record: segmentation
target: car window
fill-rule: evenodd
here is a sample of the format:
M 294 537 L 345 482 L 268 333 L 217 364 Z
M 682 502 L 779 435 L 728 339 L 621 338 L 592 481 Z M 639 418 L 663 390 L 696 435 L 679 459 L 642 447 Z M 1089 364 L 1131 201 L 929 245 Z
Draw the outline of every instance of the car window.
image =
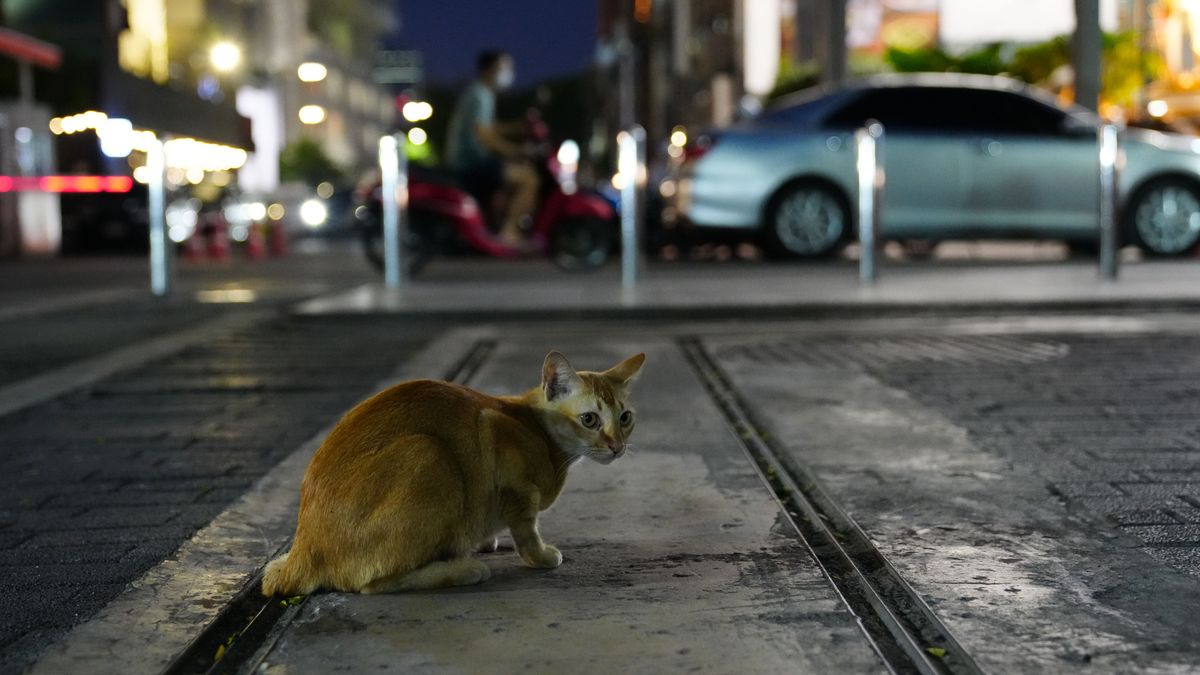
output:
M 793 95 L 769 107 L 759 115 L 759 119 L 767 122 L 791 125 L 809 125 L 825 106 L 825 99 L 821 97 L 804 93 L 805 95 Z
M 941 87 L 892 87 L 865 90 L 829 115 L 825 121 L 826 128 L 843 130 L 861 127 L 869 119 L 879 120 L 886 129 L 923 133 L 995 134 L 1045 135 L 1059 133 L 1065 113 L 1036 100 L 1016 93 L 990 90 Z

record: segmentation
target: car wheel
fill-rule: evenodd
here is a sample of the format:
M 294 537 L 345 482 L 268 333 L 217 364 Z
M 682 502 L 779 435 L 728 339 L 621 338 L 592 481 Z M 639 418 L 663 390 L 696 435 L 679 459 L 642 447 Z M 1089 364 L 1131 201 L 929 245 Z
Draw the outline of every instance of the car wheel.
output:
M 915 260 L 927 260 L 933 258 L 940 241 L 932 239 L 906 239 L 900 240 L 900 244 L 907 258 Z
M 552 234 L 551 244 L 549 253 L 551 259 L 559 268 L 569 271 L 588 271 L 603 265 L 610 257 L 614 243 L 613 224 L 608 220 L 590 217 L 568 219 L 558 225 Z
M 1138 191 L 1128 207 L 1127 216 L 1128 230 L 1133 242 L 1149 254 L 1165 256 L 1180 255 L 1192 249 L 1200 240 L 1200 189 L 1186 180 L 1175 178 L 1166 178 L 1152 182 Z
M 801 183 L 785 188 L 773 198 L 767 211 L 764 226 L 764 244 L 767 251 L 777 257 L 810 258 L 825 256 L 836 251 L 850 230 L 849 209 L 841 195 L 831 188 L 815 183 Z

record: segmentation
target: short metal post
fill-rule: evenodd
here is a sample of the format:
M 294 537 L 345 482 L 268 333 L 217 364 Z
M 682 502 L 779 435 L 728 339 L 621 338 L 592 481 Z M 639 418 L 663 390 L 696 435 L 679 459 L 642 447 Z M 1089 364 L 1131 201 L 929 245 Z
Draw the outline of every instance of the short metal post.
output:
M 406 139 L 401 133 L 381 137 L 379 145 L 379 159 L 381 171 L 381 189 L 383 228 L 385 285 L 394 289 L 400 288 L 406 274 L 402 246 L 404 237 L 405 215 L 408 199 L 408 170 L 405 143 Z
M 883 140 L 884 128 L 878 121 L 868 120 L 864 127 L 855 132 L 857 181 L 857 224 L 860 249 L 859 264 L 859 281 L 864 284 L 873 284 L 878 277 L 877 260 L 881 229 L 883 193 L 885 182 L 885 173 L 883 167 Z
M 1106 124 L 1101 126 L 1098 133 L 1099 186 L 1098 193 L 1098 229 L 1100 257 L 1099 261 L 1101 278 L 1105 280 L 1115 280 L 1118 275 L 1118 258 L 1117 254 L 1118 238 L 1118 218 L 1120 155 L 1119 134 L 1116 125 Z
M 640 275 L 639 271 L 640 245 L 643 215 L 645 203 L 643 195 L 647 178 L 645 131 L 640 125 L 632 125 L 628 130 L 620 132 L 617 137 L 618 157 L 618 173 L 622 179 L 620 192 L 622 263 L 622 287 L 628 291 L 634 289 Z
M 164 140 L 154 140 L 147 154 L 146 165 L 149 176 L 148 185 L 149 234 L 150 252 L 150 281 L 152 294 L 159 297 L 167 296 L 171 290 L 171 263 L 165 217 L 165 180 L 166 168 Z

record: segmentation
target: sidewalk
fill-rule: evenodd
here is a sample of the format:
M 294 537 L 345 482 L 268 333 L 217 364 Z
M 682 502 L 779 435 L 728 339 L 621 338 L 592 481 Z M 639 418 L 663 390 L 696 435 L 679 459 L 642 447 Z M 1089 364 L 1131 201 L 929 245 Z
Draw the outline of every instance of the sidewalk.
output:
M 861 313 L 882 309 L 911 311 L 921 309 L 1058 307 L 1200 305 L 1200 261 L 1186 260 L 1141 262 L 1125 265 L 1117 282 L 1102 282 L 1094 264 L 1084 261 L 1013 263 L 977 262 L 916 262 L 885 265 L 875 286 L 859 285 L 856 265 L 850 262 L 728 263 L 656 263 L 649 266 L 633 292 L 621 289 L 619 268 L 612 266 L 591 273 L 567 274 L 542 261 L 511 262 L 480 259 L 439 260 L 400 290 L 388 290 L 380 282 L 302 302 L 295 309 L 301 313 L 376 313 L 435 314 L 468 318 L 482 315 L 533 318 L 615 315 L 641 317 L 726 313 L 749 315 L 818 313 L 839 310 Z

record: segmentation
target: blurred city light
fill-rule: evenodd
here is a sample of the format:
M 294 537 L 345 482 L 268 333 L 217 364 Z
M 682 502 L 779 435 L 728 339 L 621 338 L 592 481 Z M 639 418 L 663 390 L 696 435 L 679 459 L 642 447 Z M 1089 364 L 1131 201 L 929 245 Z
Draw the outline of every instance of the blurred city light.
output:
M 167 166 L 188 170 L 197 169 L 205 171 L 218 171 L 238 169 L 245 164 L 248 154 L 244 149 L 201 141 L 191 138 L 172 138 L 164 143 Z
M 132 187 L 133 179 L 127 176 L 69 175 L 29 176 L 14 176 L 0 175 L 0 193 L 29 191 L 55 193 L 97 193 L 101 192 L 118 193 L 128 192 Z
M 198 215 L 200 203 L 198 199 L 176 200 L 165 208 L 165 220 L 168 230 L 168 236 L 174 243 L 181 243 L 185 241 L 195 233 L 198 222 Z
M 686 129 L 681 126 L 675 126 L 670 135 L 670 144 L 677 147 L 681 148 L 685 146 L 687 142 L 687 138 Z
M 257 298 L 257 294 L 253 289 L 235 288 L 229 288 L 225 289 L 203 290 L 195 292 L 196 302 L 214 304 L 234 304 L 253 303 Z
M 102 153 L 109 157 L 116 158 L 128 157 L 134 149 L 134 136 L 132 123 L 128 119 L 118 118 L 108 118 L 96 128 L 96 132 L 99 138 Z
M 563 165 L 576 165 L 580 158 L 580 149 L 578 143 L 571 139 L 567 139 L 561 143 L 556 156 L 558 162 Z
M 297 69 L 297 76 L 303 82 L 313 83 L 322 81 L 327 77 L 328 71 L 326 66 L 320 63 L 314 62 L 306 62 L 300 64 Z
M 1152 117 L 1160 118 L 1166 115 L 1169 111 L 1169 106 L 1165 100 L 1151 100 L 1147 105 L 1147 111 Z
M 423 101 L 408 101 L 403 106 L 401 111 L 403 116 L 406 121 L 414 123 L 428 119 L 432 117 L 433 109 L 430 103 Z
M 328 217 L 328 210 L 323 200 L 315 198 L 311 198 L 304 201 L 301 205 L 299 211 L 299 215 L 303 224 L 311 228 L 315 228 L 319 227 L 325 223 Z
M 266 218 L 267 214 L 267 208 L 265 204 L 261 202 L 254 202 L 247 205 L 246 210 L 246 214 L 249 219 L 253 221 L 260 221 Z
M 158 138 L 153 131 L 133 128 L 130 122 L 121 118 L 109 118 L 106 113 L 98 111 L 87 111 L 82 113 L 49 120 L 49 128 L 52 133 L 68 135 L 88 130 L 94 130 L 100 138 L 101 148 L 107 155 L 105 136 L 109 136 L 109 150 L 116 152 L 123 150 L 122 145 L 128 144 L 130 151 L 148 152 Z M 249 155 L 245 150 L 232 146 L 202 141 L 188 137 L 174 137 L 164 143 L 168 167 L 186 170 L 195 169 L 206 171 L 224 171 L 240 169 L 245 163 Z M 131 153 L 108 155 L 114 157 L 124 157 Z
M 213 45 L 209 54 L 209 59 L 212 66 L 217 72 L 224 73 L 228 73 L 236 70 L 240 63 L 242 55 L 240 47 L 233 43 L 228 41 L 222 41 Z
M 415 146 L 420 146 L 425 144 L 428 139 L 427 132 L 423 129 L 419 127 L 415 127 L 410 129 L 407 135 L 409 143 Z
M 271 203 L 266 210 L 266 215 L 273 220 L 281 220 L 285 214 L 285 210 L 282 204 L 278 203 Z
M 581 154 L 580 148 L 577 142 L 571 139 L 562 141 L 557 151 L 556 156 L 560 169 L 559 179 L 561 188 L 565 194 L 574 194 L 578 188 L 577 182 L 578 178 L 578 164 Z
M 334 194 L 334 188 L 333 184 L 327 181 L 325 181 L 318 184 L 316 188 L 317 195 L 323 199 L 329 199 Z
M 298 117 L 303 124 L 314 125 L 323 122 L 326 118 L 327 113 L 323 107 L 315 104 L 310 104 L 301 107 L 298 112 Z

